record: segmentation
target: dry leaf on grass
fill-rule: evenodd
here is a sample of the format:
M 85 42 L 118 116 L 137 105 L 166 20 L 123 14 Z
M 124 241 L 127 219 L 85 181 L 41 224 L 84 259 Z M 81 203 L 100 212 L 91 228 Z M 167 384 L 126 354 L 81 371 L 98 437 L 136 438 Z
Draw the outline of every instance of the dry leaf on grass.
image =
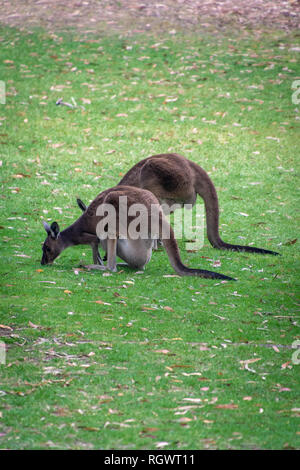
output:
M 174 312 L 173 308 L 172 308 L 168 306 L 164 306 L 163 308 L 164 310 Z
M 102 300 L 98 300 L 94 302 L 101 305 L 109 305 L 109 306 L 112 304 L 105 302 L 102 301 Z
M 161 449 L 167 446 L 168 444 L 169 446 L 169 443 L 164 441 L 163 441 L 156 443 L 155 447 L 159 449 Z
M 162 349 L 154 351 L 159 354 L 170 354 L 170 351 L 166 349 Z
M 230 403 L 228 404 L 223 404 L 215 405 L 215 408 L 220 409 L 237 409 L 238 407 L 238 405 Z
M 1 324 L 0 323 L 0 328 L 4 329 L 8 329 L 12 331 L 13 329 L 9 326 Z

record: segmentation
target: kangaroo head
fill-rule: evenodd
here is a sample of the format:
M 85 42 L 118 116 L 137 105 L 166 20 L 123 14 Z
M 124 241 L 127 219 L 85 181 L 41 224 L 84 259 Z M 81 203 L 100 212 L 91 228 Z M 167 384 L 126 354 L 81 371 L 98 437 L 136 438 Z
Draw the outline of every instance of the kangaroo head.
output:
M 48 264 L 52 264 L 54 260 L 58 257 L 62 250 L 63 249 L 60 237 L 60 230 L 57 222 L 53 222 L 50 227 L 46 222 L 42 222 L 47 233 L 47 237 L 42 247 L 43 255 L 42 254 L 41 264 L 44 265 Z

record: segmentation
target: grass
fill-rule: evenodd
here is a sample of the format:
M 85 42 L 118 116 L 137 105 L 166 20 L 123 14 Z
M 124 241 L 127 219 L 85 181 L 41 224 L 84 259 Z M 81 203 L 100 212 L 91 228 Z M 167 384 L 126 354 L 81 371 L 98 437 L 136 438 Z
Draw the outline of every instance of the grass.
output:
M 291 102 L 292 82 L 300 75 L 297 53 L 289 50 L 296 37 L 275 33 L 262 37 L 200 37 L 179 36 L 85 39 L 75 35 L 48 35 L 40 30 L 29 34 L 10 29 L 1 29 L 0 78 L 6 82 L 6 105 L 0 105 L 1 195 L 1 339 L 7 347 L 6 362 L 0 366 L 1 398 L 0 447 L 10 449 L 252 449 L 299 448 L 299 367 L 293 341 L 299 340 L 298 289 L 299 265 L 297 233 L 299 228 L 297 185 L 299 124 L 298 107 Z M 281 252 L 280 258 L 215 251 L 207 241 L 199 253 L 187 253 L 181 240 L 182 259 L 188 266 L 220 271 L 239 280 L 233 284 L 194 278 L 164 277 L 174 273 L 163 250 L 155 253 L 142 275 L 126 269 L 110 276 L 78 270 L 79 260 L 91 260 L 90 248 L 78 247 L 66 250 L 53 266 L 40 266 L 41 244 L 45 237 L 42 220 L 57 221 L 63 229 L 80 215 L 75 201 L 78 196 L 88 203 L 101 191 L 116 184 L 134 163 L 152 154 L 174 151 L 182 154 L 206 168 L 217 186 L 221 208 L 221 231 L 225 242 L 252 244 Z M 60 98 L 85 107 L 72 109 L 54 104 Z M 220 268 L 212 268 L 214 261 L 220 261 Z

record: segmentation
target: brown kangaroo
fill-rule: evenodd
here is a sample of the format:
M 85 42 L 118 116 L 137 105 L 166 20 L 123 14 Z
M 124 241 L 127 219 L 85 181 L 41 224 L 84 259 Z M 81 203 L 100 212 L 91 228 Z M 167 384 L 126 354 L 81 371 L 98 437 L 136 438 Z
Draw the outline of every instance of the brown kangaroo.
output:
M 182 276 L 196 276 L 213 279 L 235 280 L 220 273 L 197 269 L 193 269 L 186 266 L 181 261 L 180 254 L 173 230 L 167 221 L 156 197 L 148 190 L 122 185 L 118 185 L 99 194 L 86 209 L 84 213 L 71 225 L 61 232 L 57 223 L 53 222 L 50 226 L 44 222 L 44 227 L 47 233 L 47 237 L 43 245 L 43 253 L 41 264 L 51 264 L 65 248 L 80 244 L 88 244 L 97 248 L 99 242 L 107 253 L 107 267 L 99 264 L 94 264 L 86 267 L 93 269 L 116 271 L 116 256 L 120 256 L 131 268 L 142 269 L 150 261 L 154 239 L 160 238 L 169 258 L 171 264 L 176 272 Z M 131 225 L 135 220 L 132 214 L 132 210 L 135 204 L 141 205 L 145 208 L 146 224 L 140 223 L 140 230 L 147 224 L 147 232 L 143 239 L 140 235 L 136 238 L 131 235 Z M 113 219 L 103 215 L 108 205 L 115 208 L 115 224 Z M 122 213 L 120 197 L 127 198 L 126 214 Z M 97 260 L 95 256 L 93 261 Z M 155 219 L 158 223 L 154 223 Z
M 147 158 L 139 162 L 130 169 L 118 184 L 137 187 L 151 191 L 162 204 L 170 207 L 174 204 L 195 204 L 197 195 L 201 196 L 204 201 L 206 214 L 207 236 L 209 241 L 214 248 L 225 250 L 230 250 L 243 252 L 278 255 L 279 253 L 270 250 L 249 246 L 230 244 L 223 241 L 220 236 L 219 231 L 219 207 L 217 193 L 214 184 L 208 175 L 200 166 L 180 155 L 176 154 L 159 154 Z M 78 202 L 79 207 L 83 210 L 85 206 L 79 199 Z

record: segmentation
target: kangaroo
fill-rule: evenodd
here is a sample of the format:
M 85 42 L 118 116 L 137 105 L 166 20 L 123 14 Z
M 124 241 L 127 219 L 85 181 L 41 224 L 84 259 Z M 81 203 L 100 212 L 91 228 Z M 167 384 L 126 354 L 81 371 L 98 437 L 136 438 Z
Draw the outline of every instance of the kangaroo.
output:
M 116 256 L 121 257 L 129 267 L 142 270 L 151 258 L 154 239 L 160 238 L 169 258 L 170 263 L 176 272 L 182 276 L 197 276 L 210 279 L 233 280 L 235 279 L 216 272 L 189 268 L 182 263 L 178 246 L 172 228 L 167 221 L 156 197 L 148 190 L 123 185 L 119 185 L 102 192 L 98 195 L 75 222 L 61 232 L 58 225 L 55 221 L 50 225 L 44 222 L 44 227 L 47 233 L 47 237 L 42 248 L 43 252 L 41 264 L 51 264 L 65 248 L 80 244 L 87 244 L 95 246 L 98 240 L 107 253 L 107 266 L 97 264 L 89 265 L 86 268 L 117 271 Z M 140 222 L 140 232 L 147 224 L 147 232 L 137 237 L 132 235 L 131 226 L 137 220 L 132 216 L 135 203 L 145 208 L 145 223 Z M 109 216 L 104 216 L 108 206 L 114 208 L 115 221 Z M 125 215 L 121 203 L 121 197 L 126 197 L 127 204 Z
M 173 154 L 161 154 L 151 156 L 139 162 L 130 169 L 118 184 L 137 187 L 151 191 L 163 206 L 165 210 L 169 207 L 171 210 L 173 204 L 195 204 L 197 195 L 203 198 L 205 206 L 206 215 L 207 235 L 209 241 L 214 248 L 225 250 L 230 250 L 242 252 L 277 255 L 277 252 L 251 246 L 237 245 L 224 242 L 221 238 L 219 232 L 219 207 L 217 193 L 214 184 L 206 172 L 200 166 L 180 155 L 171 153 Z M 83 212 L 86 208 L 85 204 L 79 199 L 76 199 L 79 206 Z
M 130 169 L 124 176 L 119 183 L 119 185 L 133 186 L 149 190 L 154 194 L 161 204 L 171 206 L 176 203 L 183 204 L 195 204 L 197 195 L 203 198 L 205 206 L 206 215 L 207 235 L 210 244 L 215 248 L 223 250 L 230 250 L 243 252 L 278 255 L 280 253 L 264 249 L 251 246 L 238 245 L 226 243 L 222 240 L 219 234 L 219 207 L 217 193 L 214 185 L 208 174 L 199 165 L 178 154 L 173 153 L 169 154 L 162 154 L 151 156 L 139 162 Z

